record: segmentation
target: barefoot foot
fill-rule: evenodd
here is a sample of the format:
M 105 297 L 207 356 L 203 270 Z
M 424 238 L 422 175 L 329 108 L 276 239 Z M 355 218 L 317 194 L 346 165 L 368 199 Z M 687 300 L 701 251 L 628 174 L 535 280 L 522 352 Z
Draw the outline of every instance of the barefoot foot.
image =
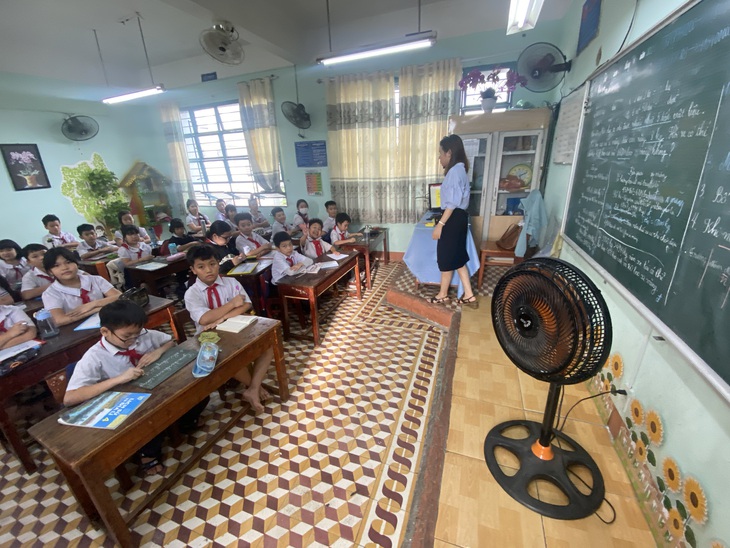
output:
M 261 403 L 258 390 L 250 388 L 247 388 L 242 394 L 243 399 L 251 404 L 253 408 L 257 413 L 264 411 L 264 407 Z

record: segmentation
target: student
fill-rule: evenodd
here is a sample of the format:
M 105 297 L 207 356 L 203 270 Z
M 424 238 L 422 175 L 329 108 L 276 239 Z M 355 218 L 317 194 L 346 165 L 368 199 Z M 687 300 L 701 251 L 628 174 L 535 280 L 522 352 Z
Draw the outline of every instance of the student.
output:
M 272 226 L 272 237 L 280 232 L 285 232 L 291 236 L 296 230 L 294 226 L 286 222 L 286 214 L 281 207 L 276 207 L 272 209 L 271 214 L 274 218 L 274 222 Z
M 170 335 L 154 330 L 144 329 L 147 319 L 146 314 L 141 307 L 131 301 L 121 300 L 106 305 L 99 311 L 101 340 L 91 347 L 77 363 L 69 380 L 64 399 L 64 405 L 75 405 L 86 401 L 120 385 L 138 378 L 144 374 L 144 368 L 158 360 L 166 351 L 174 346 L 175 342 Z M 162 442 L 165 436 L 161 434 L 143 446 L 139 453 L 141 464 L 140 469 L 145 476 L 163 472 L 162 459 Z M 197 426 L 198 417 L 208 403 L 207 399 L 194 407 L 183 416 L 178 423 L 184 429 Z
M 48 214 L 42 218 L 42 222 L 48 233 L 43 239 L 43 243 L 48 248 L 62 247 L 74 249 L 78 246 L 78 242 L 72 234 L 61 231 L 61 223 L 58 217 L 52 214 Z
M 180 218 L 172 218 L 169 225 L 169 230 L 172 235 L 168 240 L 168 246 L 172 243 L 176 244 L 178 252 L 184 252 L 196 245 L 200 245 L 200 241 L 187 234 L 185 225 Z
M 81 260 L 87 260 L 118 251 L 116 246 L 98 240 L 96 231 L 91 224 L 82 224 L 77 227 L 77 231 L 82 241 L 79 244 L 76 251 Z
M 322 228 L 325 238 L 329 239 L 331 231 L 335 228 L 337 211 L 337 205 L 335 201 L 326 201 L 324 205 L 328 215 L 328 217 L 324 219 L 323 227 Z
M 297 213 L 294 215 L 292 224 L 304 233 L 307 233 L 309 219 L 308 214 L 308 205 L 307 201 L 303 199 L 300 199 L 296 201 Z
M 20 247 L 15 241 L 8 239 L 0 240 L 0 275 L 5 278 L 13 289 L 19 290 L 22 284 L 22 279 L 25 273 L 31 268 Z
M 190 233 L 197 233 L 202 231 L 203 229 L 202 225 L 210 226 L 210 221 L 207 216 L 199 211 L 199 207 L 197 201 L 189 198 L 186 203 L 186 207 L 189 213 L 186 217 L 186 224 Z
M 254 229 L 259 228 L 266 228 L 271 227 L 267 219 L 259 209 L 259 205 L 258 200 L 255 196 L 251 196 L 248 201 L 250 211 L 253 221 Z
M 34 324 L 24 311 L 18 307 L 10 305 L 0 305 L 0 349 L 4 349 L 27 341 L 36 337 L 36 328 Z
M 123 225 L 121 229 L 124 241 L 118 251 L 119 257 L 122 261 L 125 267 L 132 266 L 139 263 L 148 261 L 152 255 L 151 247 L 145 243 L 141 241 L 139 230 L 135 225 Z
M 185 292 L 185 305 L 195 323 L 197 333 L 214 327 L 228 318 L 249 312 L 252 307 L 249 297 L 239 282 L 232 278 L 220 277 L 218 260 L 214 250 L 209 244 L 192 248 L 187 254 L 188 264 L 198 280 Z M 266 398 L 270 395 L 260 386 L 273 357 L 273 352 L 270 348 L 255 360 L 253 375 L 249 375 L 247 364 L 233 377 L 248 387 L 243 393 L 243 398 L 251 404 L 255 411 L 260 412 L 264 410 L 261 400 Z
M 292 238 L 287 232 L 279 232 L 274 235 L 273 242 L 277 249 L 273 259 L 272 270 L 272 282 L 275 286 L 282 277 L 293 274 L 302 268 L 313 263 L 312 259 L 299 253 L 294 250 Z
M 308 233 L 302 236 L 300 242 L 300 246 L 304 255 L 312 259 L 315 259 L 324 254 L 329 252 L 332 246 L 328 243 L 322 240 L 322 231 L 323 221 L 317 218 L 309 220 L 308 227 Z
M 124 210 L 119 212 L 117 216 L 120 228 L 114 234 L 115 244 L 120 247 L 124 242 L 123 234 L 121 230 L 123 226 L 135 226 L 134 218 L 129 210 Z M 151 238 L 143 227 L 138 227 L 141 240 L 145 243 L 150 245 Z
M 271 251 L 271 244 L 264 238 L 253 231 L 254 228 L 252 216 L 248 213 L 240 213 L 235 216 L 235 220 L 240 234 L 235 241 L 235 246 L 237 250 L 248 258 L 254 257 L 258 257 Z
M 231 233 L 229 225 L 223 221 L 215 221 L 210 227 L 207 233 L 207 239 L 206 243 L 211 246 L 220 265 L 220 273 L 225 274 L 233 268 L 245 260 L 246 256 L 242 254 L 236 255 L 232 254 L 228 245 L 231 238 Z
M 50 312 L 56 324 L 60 326 L 75 322 L 96 313 L 103 306 L 118 299 L 121 293 L 102 277 L 87 274 L 78 270 L 77 259 L 73 252 L 68 249 L 62 247 L 49 250 L 43 257 L 43 268 L 56 279 L 42 294 L 44 308 Z
M 226 210 L 227 206 L 226 201 L 222 199 L 218 199 L 215 204 L 216 210 L 217 208 L 216 220 L 227 221 Z
M 29 300 L 40 296 L 45 290 L 54 280 L 52 276 L 43 268 L 43 258 L 47 251 L 46 247 L 40 244 L 28 244 L 23 249 L 23 253 L 26 257 L 31 268 L 22 278 L 21 293 L 22 300 Z
M 232 205 L 226 205 L 225 210 L 225 219 L 221 219 L 230 225 L 232 232 L 235 232 L 235 236 L 238 236 L 238 228 L 235 222 L 235 217 L 237 214 L 237 210 L 236 206 L 231 204 Z
M 330 234 L 330 238 L 332 245 L 341 245 L 349 243 L 354 243 L 356 240 L 355 236 L 362 236 L 362 233 L 348 233 L 348 230 L 351 220 L 348 214 L 343 212 L 344 213 L 337 213 L 335 220 L 335 227 Z

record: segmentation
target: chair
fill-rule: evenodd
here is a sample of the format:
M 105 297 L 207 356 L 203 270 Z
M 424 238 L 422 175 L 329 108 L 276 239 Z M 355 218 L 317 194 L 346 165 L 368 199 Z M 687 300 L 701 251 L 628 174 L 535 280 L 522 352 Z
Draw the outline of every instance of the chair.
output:
M 482 287 L 485 269 L 490 266 L 510 266 L 522 259 L 515 257 L 514 250 L 506 250 L 497 246 L 495 241 L 483 241 L 480 246 L 480 265 L 478 273 L 478 290 Z
M 272 285 L 271 281 L 272 277 L 271 269 L 268 269 L 261 277 L 261 289 L 264 296 L 266 316 L 273 319 L 278 319 L 283 321 L 283 305 L 281 297 L 278 296 L 278 292 L 272 296 Z M 294 300 L 294 303 L 302 329 L 306 329 L 307 321 L 300 300 Z

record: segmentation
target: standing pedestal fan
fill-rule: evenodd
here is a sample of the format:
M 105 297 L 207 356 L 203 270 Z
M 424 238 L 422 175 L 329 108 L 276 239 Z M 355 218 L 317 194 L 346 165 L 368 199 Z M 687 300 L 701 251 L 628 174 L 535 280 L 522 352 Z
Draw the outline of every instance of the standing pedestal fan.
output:
M 599 290 L 581 271 L 563 261 L 547 258 L 527 260 L 511 268 L 496 284 L 492 302 L 492 320 L 499 343 L 509 358 L 523 371 L 533 377 L 550 383 L 546 406 L 542 423 L 524 420 L 513 420 L 496 425 L 487 435 L 484 445 L 485 460 L 494 478 L 509 495 L 532 510 L 555 519 L 578 519 L 592 515 L 601 504 L 605 493 L 603 478 L 595 462 L 579 444 L 553 427 L 563 385 L 577 383 L 592 377 L 605 362 L 611 347 L 612 331 L 609 312 Z M 530 493 L 530 488 L 540 480 L 546 481 L 561 491 L 564 496 L 560 503 L 554 504 L 537 498 Z M 519 468 L 514 475 L 507 475 L 497 461 L 497 451 L 506 450 L 519 459 Z M 527 431 L 527 436 L 519 439 L 510 436 L 513 430 Z

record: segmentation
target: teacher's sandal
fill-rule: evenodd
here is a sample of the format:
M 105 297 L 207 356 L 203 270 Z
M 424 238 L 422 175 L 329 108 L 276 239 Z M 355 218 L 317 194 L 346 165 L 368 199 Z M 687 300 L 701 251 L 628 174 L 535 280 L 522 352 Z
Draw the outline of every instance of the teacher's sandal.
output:
M 457 304 L 468 306 L 474 309 L 478 309 L 479 305 L 477 298 L 474 294 L 468 298 L 461 298 L 457 299 Z

